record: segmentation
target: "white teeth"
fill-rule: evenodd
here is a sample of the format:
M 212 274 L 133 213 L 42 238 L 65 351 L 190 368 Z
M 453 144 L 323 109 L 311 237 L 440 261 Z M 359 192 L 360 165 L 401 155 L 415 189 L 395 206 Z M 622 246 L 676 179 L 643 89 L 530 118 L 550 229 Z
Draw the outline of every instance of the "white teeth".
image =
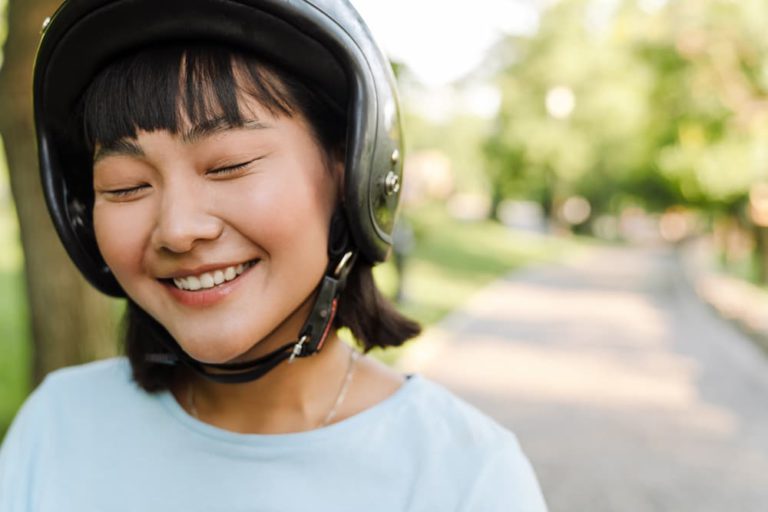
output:
M 176 287 L 185 290 L 196 291 L 202 289 L 208 289 L 223 283 L 234 279 L 239 275 L 252 266 L 255 262 L 244 263 L 211 272 L 206 272 L 196 276 L 191 276 L 178 278 L 174 278 L 173 282 Z
M 199 279 L 195 276 L 190 276 L 186 278 L 189 290 L 194 291 L 198 290 L 201 288 L 201 284 Z
M 200 281 L 202 289 L 203 288 L 211 288 L 215 285 L 213 276 L 209 273 L 205 273 L 200 276 Z

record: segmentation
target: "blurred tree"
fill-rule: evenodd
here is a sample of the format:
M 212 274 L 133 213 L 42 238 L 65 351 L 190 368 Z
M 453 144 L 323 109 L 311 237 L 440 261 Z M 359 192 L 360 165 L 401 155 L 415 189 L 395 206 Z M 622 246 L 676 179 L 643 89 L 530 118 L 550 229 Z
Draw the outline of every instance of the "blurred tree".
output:
M 594 212 L 617 211 L 629 202 L 658 211 L 679 203 L 702 210 L 714 217 L 730 217 L 729 225 L 745 224 L 747 197 L 754 184 L 768 181 L 768 45 L 764 33 L 768 12 L 761 0 L 680 0 L 673 2 L 654 2 L 587 0 L 561 0 L 543 12 L 539 31 L 530 38 L 509 39 L 498 50 L 512 58 L 497 80 L 504 96 L 494 132 L 485 145 L 496 199 L 519 196 L 540 200 L 548 210 L 562 197 L 576 193 L 589 198 Z
M 31 327 L 34 342 L 33 377 L 37 383 L 50 370 L 114 353 L 112 311 L 110 302 L 89 286 L 76 270 L 66 255 L 54 231 L 44 203 L 39 181 L 32 111 L 32 66 L 43 20 L 56 9 L 60 0 L 9 0 L 6 7 L 8 32 L 3 51 L 3 64 L 0 70 L 0 133 L 4 141 L 10 175 L 11 188 L 20 224 Z
M 676 182 L 688 202 L 714 211 L 731 212 L 744 205 L 751 184 L 766 177 L 766 110 L 755 71 L 761 65 L 756 60 L 764 43 L 750 40 L 745 6 L 750 2 L 736 3 L 712 0 L 708 2 L 683 1 L 672 4 L 666 10 L 662 29 L 656 38 L 645 38 L 640 47 L 648 64 L 658 69 L 653 101 L 657 105 L 656 126 L 665 126 L 654 133 L 660 151 L 658 163 L 660 171 Z
M 596 6 L 606 8 L 605 3 L 575 0 L 559 2 L 543 14 L 539 32 L 531 39 L 512 39 L 505 44 L 513 47 L 514 60 L 503 72 L 499 79 L 503 100 L 495 131 L 485 144 L 496 200 L 506 197 L 525 197 L 540 200 L 547 212 L 552 212 L 554 204 L 572 194 L 583 195 L 589 200 L 595 213 L 617 209 L 627 198 L 641 202 L 654 209 L 663 208 L 678 201 L 679 194 L 666 175 L 657 172 L 654 140 L 644 136 L 653 121 L 651 95 L 654 86 L 655 70 L 646 65 L 634 49 L 633 42 L 619 22 L 621 14 L 595 12 Z
M 768 19 L 763 1 L 745 0 L 737 3 L 723 0 L 698 1 L 684 0 L 669 4 L 660 18 L 659 29 L 653 38 L 646 35 L 642 47 L 649 64 L 659 67 L 655 98 L 659 107 L 657 116 L 667 128 L 658 132 L 659 170 L 676 183 L 687 202 L 708 212 L 717 223 L 723 262 L 734 259 L 731 241 L 747 237 L 756 251 L 754 261 L 757 265 L 752 275 L 765 283 L 768 270 L 764 228 L 753 226 L 747 212 L 749 191 L 757 184 L 768 182 L 768 62 L 763 28 Z

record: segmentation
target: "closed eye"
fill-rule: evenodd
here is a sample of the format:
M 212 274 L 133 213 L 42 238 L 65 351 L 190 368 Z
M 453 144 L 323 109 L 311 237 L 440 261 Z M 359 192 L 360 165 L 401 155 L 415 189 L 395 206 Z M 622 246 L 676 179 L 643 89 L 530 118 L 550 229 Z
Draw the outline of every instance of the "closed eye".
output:
M 249 165 L 254 162 L 264 157 L 258 157 L 251 160 L 233 165 L 214 169 L 208 171 L 208 174 L 220 175 L 224 175 L 231 174 L 244 169 Z
M 106 190 L 102 192 L 112 198 L 122 199 L 130 197 L 142 190 L 150 186 L 148 185 L 139 185 L 139 186 L 121 189 L 111 190 Z

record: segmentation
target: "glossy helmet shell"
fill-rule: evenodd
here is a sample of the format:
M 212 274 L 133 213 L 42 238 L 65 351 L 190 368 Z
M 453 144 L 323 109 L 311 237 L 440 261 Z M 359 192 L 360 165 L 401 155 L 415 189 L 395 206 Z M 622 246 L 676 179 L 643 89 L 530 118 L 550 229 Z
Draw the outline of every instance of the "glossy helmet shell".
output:
M 225 44 L 254 54 L 302 79 L 311 86 L 319 88 L 347 112 L 346 166 L 343 205 L 355 244 L 363 257 L 374 263 L 386 258 L 391 243 L 402 175 L 402 144 L 399 109 L 393 71 L 359 15 L 346 0 L 67 0 L 45 24 L 34 70 L 34 106 L 42 184 L 48 208 L 57 231 L 69 255 L 86 278 L 103 293 L 124 297 L 124 292 L 105 263 L 97 247 L 92 228 L 92 158 L 86 146 L 81 119 L 77 115 L 81 95 L 98 72 L 114 58 L 143 46 L 182 41 L 205 41 Z

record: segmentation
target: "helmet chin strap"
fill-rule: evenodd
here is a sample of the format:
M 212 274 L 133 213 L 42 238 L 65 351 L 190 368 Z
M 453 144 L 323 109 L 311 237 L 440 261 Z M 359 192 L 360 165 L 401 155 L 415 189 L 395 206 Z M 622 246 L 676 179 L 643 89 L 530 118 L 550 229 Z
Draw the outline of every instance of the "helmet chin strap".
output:
M 321 350 L 332 328 L 338 305 L 339 297 L 346 285 L 348 276 L 357 258 L 357 252 L 351 249 L 340 253 L 340 249 L 349 247 L 348 233 L 341 213 L 337 210 L 332 220 L 329 247 L 330 262 L 327 271 L 320 284 L 317 296 L 307 319 L 299 332 L 298 338 L 259 358 L 243 362 L 214 364 L 201 362 L 188 355 L 159 323 L 153 320 L 150 325 L 156 325 L 161 332 L 159 338 L 170 352 L 147 354 L 146 359 L 150 363 L 173 365 L 183 363 L 199 374 L 213 381 L 223 383 L 241 383 L 253 381 L 261 377 L 285 360 L 292 362 L 297 358 L 311 356 Z

